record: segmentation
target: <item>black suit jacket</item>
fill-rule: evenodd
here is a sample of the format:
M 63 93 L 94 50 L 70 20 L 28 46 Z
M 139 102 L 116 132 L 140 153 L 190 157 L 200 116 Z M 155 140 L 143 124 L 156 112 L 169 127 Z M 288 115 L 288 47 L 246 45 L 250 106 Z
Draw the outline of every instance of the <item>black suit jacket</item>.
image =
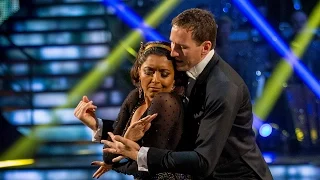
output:
M 255 172 L 254 174 L 259 178 L 268 180 L 273 179 L 269 169 L 255 141 L 255 136 L 252 127 L 253 120 L 252 109 L 249 92 L 247 87 L 241 77 L 224 61 L 215 53 L 212 58 L 203 71 L 198 77 L 192 90 L 186 112 L 185 121 L 185 126 L 183 140 L 180 145 L 180 150 L 190 150 L 175 152 L 151 147 L 148 152 L 147 160 L 148 164 L 148 169 L 150 173 L 170 171 L 190 174 L 194 175 L 200 179 L 212 179 L 227 178 L 231 179 L 240 178 L 243 173 L 249 170 Z

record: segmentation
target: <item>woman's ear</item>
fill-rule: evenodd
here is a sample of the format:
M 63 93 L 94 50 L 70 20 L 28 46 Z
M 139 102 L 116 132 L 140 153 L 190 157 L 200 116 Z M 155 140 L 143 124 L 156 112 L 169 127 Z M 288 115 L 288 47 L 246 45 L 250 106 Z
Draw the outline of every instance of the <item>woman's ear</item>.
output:
M 175 88 L 175 81 L 174 79 L 172 85 L 171 90 L 173 91 Z

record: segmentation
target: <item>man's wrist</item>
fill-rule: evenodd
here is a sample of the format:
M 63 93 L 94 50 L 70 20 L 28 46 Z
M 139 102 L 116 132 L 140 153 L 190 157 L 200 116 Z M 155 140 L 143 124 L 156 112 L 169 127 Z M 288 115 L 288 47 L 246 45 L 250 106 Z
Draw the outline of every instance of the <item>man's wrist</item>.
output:
M 148 171 L 147 159 L 147 155 L 149 150 L 149 147 L 141 147 L 139 151 L 137 156 L 137 160 L 138 170 L 141 171 Z

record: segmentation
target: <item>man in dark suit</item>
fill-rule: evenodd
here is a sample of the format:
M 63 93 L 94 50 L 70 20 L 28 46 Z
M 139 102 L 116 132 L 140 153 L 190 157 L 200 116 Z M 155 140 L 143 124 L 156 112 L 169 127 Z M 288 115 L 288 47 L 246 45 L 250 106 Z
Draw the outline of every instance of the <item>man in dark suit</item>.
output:
M 196 9 L 188 9 L 180 14 L 172 20 L 172 27 L 170 36 L 172 51 L 171 55 L 177 59 L 176 63 L 178 71 L 186 71 L 190 79 L 187 89 L 187 95 L 189 99 L 186 112 L 184 135 L 180 148 L 187 151 L 172 151 L 148 147 L 140 147 L 132 141 L 123 138 L 119 136 L 111 136 L 114 142 L 104 141 L 111 148 L 106 148 L 105 151 L 124 155 L 137 161 L 139 166 L 139 170 L 155 173 L 168 171 L 191 174 L 200 179 L 273 179 L 270 171 L 255 141 L 255 137 L 252 127 L 253 120 L 252 109 L 249 92 L 247 87 L 241 77 L 223 60 L 214 51 L 217 29 L 215 21 L 212 14 L 206 10 Z

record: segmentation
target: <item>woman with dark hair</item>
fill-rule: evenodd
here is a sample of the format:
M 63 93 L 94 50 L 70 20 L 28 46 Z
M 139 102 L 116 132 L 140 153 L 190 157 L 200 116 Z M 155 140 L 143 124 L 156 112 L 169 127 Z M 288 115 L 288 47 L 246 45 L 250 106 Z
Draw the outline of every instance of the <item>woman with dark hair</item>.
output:
M 137 142 L 143 146 L 162 148 L 177 150 L 181 139 L 183 128 L 183 120 L 184 116 L 183 105 L 181 96 L 185 80 L 184 73 L 176 71 L 174 60 L 170 55 L 170 43 L 155 41 L 141 45 L 137 58 L 131 70 L 131 78 L 133 83 L 137 88 L 131 91 L 123 103 L 116 121 L 115 122 L 113 134 L 120 135 Z M 100 165 L 100 167 L 93 176 L 98 178 L 104 173 L 110 169 L 123 173 L 132 175 L 137 179 L 191 179 L 189 175 L 168 172 L 155 174 L 149 174 L 145 172 L 138 171 L 137 164 L 135 161 L 129 159 L 123 163 L 115 163 L 111 160 L 117 156 L 109 153 L 104 153 L 104 162 L 93 161 L 93 165 Z M 91 102 L 80 101 L 75 111 L 75 116 L 88 126 L 96 122 L 94 112 L 89 115 L 84 113 L 91 109 L 97 109 Z

